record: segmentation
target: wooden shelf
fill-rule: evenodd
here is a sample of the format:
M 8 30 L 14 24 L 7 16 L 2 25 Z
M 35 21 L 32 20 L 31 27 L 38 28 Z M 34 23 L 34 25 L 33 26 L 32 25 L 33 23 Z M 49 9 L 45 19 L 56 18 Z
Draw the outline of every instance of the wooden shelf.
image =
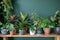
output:
M 41 34 L 37 35 L 39 34 L 31 35 L 30 34 L 20 35 L 21 34 L 11 35 L 7 34 L 7 35 L 0 34 L 0 37 L 55 37 L 59 35 L 53 34 L 47 35 Z
M 4 38 L 2 39 L 4 40 L 8 40 L 8 37 L 54 37 L 55 39 L 56 40 L 60 40 L 59 37 L 60 39 L 60 35 L 53 34 L 47 35 L 41 34 L 37 35 L 39 34 L 32 35 L 28 34 L 22 35 L 18 34 L 14 35 L 5 34 L 7 35 L 0 34 L 0 37 Z
M 2 39 L 5 40 L 9 40 L 6 38 L 11 37 L 54 37 L 55 39 L 56 40 L 60 40 L 59 37 L 60 39 L 60 35 L 53 34 L 47 35 L 41 34 L 37 35 L 39 34 L 32 35 L 28 34 L 22 35 L 18 34 L 14 35 L 5 34 L 7 35 L 0 34 L 0 37 L 4 38 Z

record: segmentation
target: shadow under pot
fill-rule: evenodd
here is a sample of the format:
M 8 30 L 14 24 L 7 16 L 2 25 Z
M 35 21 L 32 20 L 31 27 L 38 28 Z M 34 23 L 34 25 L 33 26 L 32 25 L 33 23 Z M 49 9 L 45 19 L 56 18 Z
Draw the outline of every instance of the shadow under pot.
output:
M 54 33 L 59 34 L 60 36 L 60 27 L 55 27 L 54 29 Z

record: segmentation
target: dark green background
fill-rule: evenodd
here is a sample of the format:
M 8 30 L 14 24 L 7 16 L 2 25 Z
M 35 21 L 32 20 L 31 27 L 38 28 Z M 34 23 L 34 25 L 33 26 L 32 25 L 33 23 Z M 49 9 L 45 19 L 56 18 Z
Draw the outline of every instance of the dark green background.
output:
M 48 17 L 52 15 L 57 11 L 55 10 L 59 10 L 60 8 L 60 0 L 13 0 L 12 4 L 13 2 L 14 12 L 16 15 L 19 15 L 20 12 L 32 14 L 30 13 L 35 12 L 38 14 L 40 15 L 38 16 L 43 16 Z M 54 40 L 54 38 L 41 38 L 37 37 L 39 38 L 9 38 L 10 40 L 14 40 L 12 39 L 17 40 Z

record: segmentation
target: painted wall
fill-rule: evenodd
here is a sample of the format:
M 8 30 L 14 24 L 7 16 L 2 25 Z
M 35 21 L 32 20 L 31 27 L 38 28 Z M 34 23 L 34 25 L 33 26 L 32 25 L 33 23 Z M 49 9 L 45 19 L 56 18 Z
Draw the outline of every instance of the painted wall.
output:
M 54 14 L 56 10 L 60 9 L 60 0 L 14 0 L 13 3 L 14 7 L 14 11 L 18 16 L 20 12 L 28 13 L 31 14 L 32 12 L 36 12 L 37 13 L 41 16 L 43 16 L 47 17 Z

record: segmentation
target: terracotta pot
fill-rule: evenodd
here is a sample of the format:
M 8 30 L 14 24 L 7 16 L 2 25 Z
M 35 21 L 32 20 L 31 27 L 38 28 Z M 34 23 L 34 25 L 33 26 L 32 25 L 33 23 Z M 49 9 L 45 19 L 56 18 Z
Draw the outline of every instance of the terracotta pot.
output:
M 23 27 L 25 28 L 22 30 L 24 30 L 24 34 L 28 33 L 27 32 L 27 27 Z
M 50 28 L 44 28 L 44 33 L 45 35 L 49 35 L 50 33 Z
M 17 31 L 15 27 L 13 32 L 15 33 L 12 34 L 16 34 Z
M 10 35 L 13 35 L 14 33 L 15 32 L 10 32 Z
M 15 27 L 14 30 L 15 31 L 10 32 L 10 35 L 15 35 L 17 30 L 16 29 Z

